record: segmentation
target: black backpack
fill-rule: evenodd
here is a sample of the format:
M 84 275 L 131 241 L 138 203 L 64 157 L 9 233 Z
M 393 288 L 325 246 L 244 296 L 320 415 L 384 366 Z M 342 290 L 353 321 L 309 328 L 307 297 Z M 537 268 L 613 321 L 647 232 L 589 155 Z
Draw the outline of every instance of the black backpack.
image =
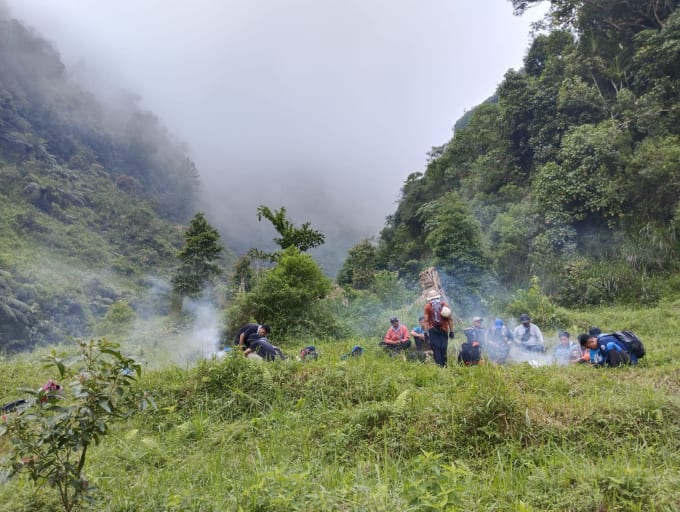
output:
M 438 299 L 431 300 L 432 311 L 431 318 L 430 318 L 432 326 L 437 328 L 441 328 L 443 319 L 441 313 L 443 306 L 442 301 Z
M 480 363 L 481 357 L 481 348 L 479 342 L 466 342 L 461 345 L 461 349 L 458 355 L 458 363 L 466 365 L 475 365 Z
M 613 333 L 613 337 L 614 336 L 625 345 L 632 354 L 638 358 L 642 358 L 646 354 L 643 342 L 639 338 L 636 334 L 631 331 L 618 331 Z

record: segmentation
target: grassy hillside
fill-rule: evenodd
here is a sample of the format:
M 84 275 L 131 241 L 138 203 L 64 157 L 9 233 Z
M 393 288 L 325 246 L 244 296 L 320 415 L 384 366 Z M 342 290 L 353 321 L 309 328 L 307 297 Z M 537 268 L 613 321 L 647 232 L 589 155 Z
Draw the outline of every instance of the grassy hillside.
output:
M 0 353 L 9 353 L 96 332 L 114 303 L 124 301 L 140 314 L 164 313 L 170 299 L 151 292 L 164 285 L 177 263 L 176 254 L 182 243 L 182 224 L 196 212 L 197 170 L 186 154 L 184 146 L 171 136 L 152 113 L 141 110 L 129 96 L 118 98 L 115 107 L 108 106 L 72 81 L 54 46 L 0 10 L 0 216 Z
M 205 361 L 192 368 L 170 366 L 145 372 L 138 387 L 155 398 L 157 407 L 114 425 L 113 431 L 92 453 L 85 472 L 97 488 L 93 511 L 159 510 L 168 511 L 332 511 L 455 510 L 554 511 L 677 510 L 680 506 L 680 431 L 678 302 L 650 309 L 609 309 L 572 312 L 581 327 L 595 323 L 605 329 L 632 328 L 646 341 L 648 354 L 637 367 L 614 369 L 517 365 L 505 367 L 442 368 L 385 357 L 371 341 L 354 339 L 318 345 L 323 356 L 317 361 L 256 364 L 235 354 L 220 361 Z M 0 511 L 53 511 L 56 501 L 50 489 L 35 487 L 21 477 L 0 484 Z M 3 402 L 16 398 L 20 386 L 38 387 L 47 378 L 31 358 L 4 360 L 0 367 L 0 391 Z M 367 349 L 362 358 L 344 361 L 339 357 L 357 342 Z M 292 355 L 300 347 L 289 346 Z

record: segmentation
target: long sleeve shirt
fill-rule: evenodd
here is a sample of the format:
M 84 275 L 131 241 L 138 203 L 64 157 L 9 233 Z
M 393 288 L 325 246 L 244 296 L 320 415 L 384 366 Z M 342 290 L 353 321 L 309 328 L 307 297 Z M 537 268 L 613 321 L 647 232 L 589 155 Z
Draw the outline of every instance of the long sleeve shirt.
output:
M 544 346 L 544 340 L 540 328 L 531 322 L 529 326 L 519 325 L 514 329 L 513 334 L 515 341 L 524 346 L 535 346 L 537 345 Z
M 404 324 L 400 324 L 396 329 L 393 327 L 388 328 L 384 338 L 384 342 L 388 344 L 398 344 L 409 340 L 409 335 L 408 328 Z

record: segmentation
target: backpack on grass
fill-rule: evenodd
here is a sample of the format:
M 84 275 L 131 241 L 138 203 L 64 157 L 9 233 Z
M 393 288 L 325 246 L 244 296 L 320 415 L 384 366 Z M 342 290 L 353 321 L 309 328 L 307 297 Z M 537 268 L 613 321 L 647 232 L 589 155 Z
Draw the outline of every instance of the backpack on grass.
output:
M 307 346 L 300 350 L 300 359 L 303 360 L 317 360 L 319 355 L 314 346 Z
M 643 343 L 637 335 L 631 331 L 618 331 L 613 333 L 612 333 L 618 340 L 624 343 L 624 344 L 632 354 L 638 358 L 644 357 L 645 353 L 645 348 Z

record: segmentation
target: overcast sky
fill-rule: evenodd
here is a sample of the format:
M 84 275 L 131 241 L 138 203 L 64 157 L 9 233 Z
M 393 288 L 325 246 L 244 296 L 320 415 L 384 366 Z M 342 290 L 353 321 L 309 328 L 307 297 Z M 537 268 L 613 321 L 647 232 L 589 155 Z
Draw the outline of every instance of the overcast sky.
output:
M 241 239 L 235 246 L 252 247 L 272 238 L 270 224 L 256 222 L 256 206 L 286 207 L 294 223 L 308 222 L 325 233 L 332 248 L 340 238 L 345 249 L 380 232 L 386 216 L 394 212 L 402 183 L 411 172 L 425 170 L 427 151 L 451 138 L 453 124 L 463 113 L 491 95 L 508 69 L 519 68 L 530 41 L 530 24 L 543 13 L 535 9 L 520 18 L 513 16 L 511 2 L 504 0 L 6 0 L 13 15 L 33 27 L 55 44 L 73 75 L 99 93 L 122 88 L 138 94 L 140 107 L 153 111 L 180 140 L 186 142 L 204 183 L 204 210 L 227 239 Z

